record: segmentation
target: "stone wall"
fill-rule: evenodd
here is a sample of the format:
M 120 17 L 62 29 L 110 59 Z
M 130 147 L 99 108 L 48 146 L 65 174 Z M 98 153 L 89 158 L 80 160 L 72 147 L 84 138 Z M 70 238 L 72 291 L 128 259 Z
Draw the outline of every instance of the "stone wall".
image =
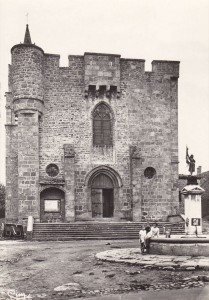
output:
M 89 85 L 94 85 L 96 86 L 96 90 L 99 90 L 100 85 L 101 86 L 106 86 L 106 91 L 110 90 L 110 86 L 116 86 L 118 91 L 119 89 L 120 91 L 120 55 L 103 54 L 99 53 L 95 55 L 95 53 L 85 53 L 84 57 L 85 69 L 85 90 L 89 90 Z
M 202 196 L 202 216 L 207 218 L 208 220 L 209 218 L 209 171 L 201 173 L 200 185 L 205 191 Z
M 101 164 L 107 164 L 120 174 L 123 182 L 123 187 L 120 191 L 120 202 L 116 206 L 119 211 L 132 209 L 131 169 L 130 164 L 130 145 L 136 145 L 140 150 L 141 154 L 138 175 L 141 179 L 137 194 L 138 200 L 141 204 L 143 218 L 161 218 L 175 212 L 175 206 L 178 206 L 178 194 L 176 182 L 178 178 L 178 170 L 177 120 L 177 78 L 173 79 L 172 75 L 177 76 L 178 63 L 158 62 L 153 63 L 153 72 L 144 72 L 144 60 L 132 60 L 120 59 L 119 55 L 91 54 L 86 53 L 84 57 L 78 56 L 69 56 L 69 68 L 60 68 L 53 62 L 59 58 L 47 55 L 45 67 L 45 110 L 41 127 L 41 142 L 40 163 L 41 176 L 47 181 L 45 168 L 51 161 L 59 165 L 60 173 L 57 178 L 63 178 L 63 143 L 75 144 L 75 196 L 76 206 L 80 207 L 79 216 L 88 212 L 90 204 L 87 200 L 84 182 L 86 174 Z M 105 149 L 92 147 L 92 113 L 96 105 L 102 101 L 109 105 L 112 110 L 114 117 L 113 147 Z M 155 167 L 157 173 L 153 179 L 145 179 L 143 172 L 149 166 Z M 108 94 L 111 85 L 117 86 L 117 93 L 114 98 L 110 98 Z M 89 86 L 95 86 L 95 94 L 98 90 L 98 95 L 92 95 Z M 100 95 L 99 91 L 101 86 L 105 86 L 104 94 Z M 56 109 L 58 102 L 59 106 L 58 112 Z M 84 98 L 84 86 L 86 93 Z
M 18 150 L 17 143 L 18 145 L 17 129 L 17 125 L 7 125 L 6 128 L 6 199 L 5 216 L 6 220 L 8 220 L 12 222 L 17 222 L 18 218 Z
M 177 193 L 172 197 L 172 188 L 176 193 L 177 187 L 175 184 L 178 177 L 178 169 L 176 163 L 178 163 L 178 145 L 173 145 L 177 138 L 177 93 L 172 92 L 171 85 L 171 75 L 177 71 L 178 67 L 178 62 L 171 64 L 173 68 L 169 69 L 169 62 L 153 62 L 153 68 L 152 72 L 144 72 L 144 62 L 139 60 L 121 60 L 121 81 L 123 85 L 121 98 L 125 97 L 128 106 L 129 138 L 131 145 L 136 145 L 141 155 L 141 162 L 140 169 L 141 183 L 137 193 L 141 196 L 137 197 L 141 201 L 142 215 L 142 219 L 151 218 L 160 218 L 165 217 L 174 210 L 174 206 L 178 206 L 178 197 Z M 144 170 L 148 167 L 153 167 L 156 171 L 156 175 L 151 179 L 144 178 Z M 171 107 L 171 100 L 172 96 L 176 106 Z M 171 165 L 173 159 L 175 167 Z M 171 122 L 172 116 L 174 120 L 172 125 Z
M 39 195 L 39 147 L 38 116 L 38 112 L 20 111 L 18 118 L 18 200 L 19 204 L 18 209 L 19 220 L 27 220 L 28 215 L 31 215 L 35 218 L 39 219 L 40 206 Z
M 86 179 L 92 170 L 105 166 L 122 184 L 115 183 L 115 220 L 126 219 L 136 221 L 150 219 L 165 219 L 167 215 L 173 214 L 178 206 L 178 130 L 177 82 L 179 62 L 153 61 L 152 72 L 144 72 L 144 60 L 138 59 L 121 59 L 120 55 L 93 53 L 86 53 L 82 56 L 69 55 L 69 67 L 59 67 L 59 55 L 44 54 L 42 49 L 33 45 L 29 47 L 17 45 L 12 48 L 13 57 L 10 75 L 12 99 L 8 95 L 8 114 L 14 114 L 18 116 L 18 124 L 17 128 L 18 136 L 18 162 L 19 216 L 26 216 L 31 213 L 39 220 L 40 200 L 40 183 L 49 187 L 51 183 L 59 185 L 65 183 L 66 200 L 65 207 L 66 220 L 88 220 L 92 218 L 91 205 L 91 192 Z M 96 106 L 101 103 L 105 103 L 112 113 L 113 142 L 112 146 L 104 147 L 97 147 L 93 145 L 93 112 Z M 57 165 L 59 170 L 58 174 L 52 178 L 46 173 L 46 167 L 52 163 Z M 66 159 L 64 152 L 65 145 L 72 145 L 74 152 L 73 160 Z M 146 169 L 153 167 L 155 172 L 152 178 L 146 177 L 144 173 Z M 13 124 L 14 120 L 8 119 L 8 123 Z
M 12 85 L 13 99 L 19 99 L 30 98 L 43 100 L 44 90 L 44 82 L 43 77 L 44 73 L 43 54 L 43 50 L 35 45 L 27 45 L 21 44 L 23 45 L 18 45 L 14 46 L 11 50 L 12 56 Z

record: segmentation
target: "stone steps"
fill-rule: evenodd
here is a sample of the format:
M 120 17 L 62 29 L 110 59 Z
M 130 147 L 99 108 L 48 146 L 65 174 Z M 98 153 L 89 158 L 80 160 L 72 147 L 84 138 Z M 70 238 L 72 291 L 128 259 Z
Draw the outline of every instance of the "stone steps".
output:
M 143 223 L 144 222 L 105 222 L 98 223 L 90 222 L 83 222 L 81 223 L 35 223 L 33 230 L 33 240 L 61 240 L 84 239 L 138 239 L 138 233 Z M 163 226 L 172 228 L 171 234 L 184 234 L 184 223 L 173 224 L 166 222 L 159 222 L 158 224 L 161 235 L 163 232 Z M 152 223 L 149 224 L 152 225 Z

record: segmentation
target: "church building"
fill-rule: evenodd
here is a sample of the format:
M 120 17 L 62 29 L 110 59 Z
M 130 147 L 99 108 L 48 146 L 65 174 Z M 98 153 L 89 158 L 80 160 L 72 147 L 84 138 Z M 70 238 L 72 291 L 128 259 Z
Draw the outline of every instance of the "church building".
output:
M 18 222 L 23 224 L 29 216 L 33 216 L 36 223 L 43 222 L 120 221 L 141 221 L 152 220 L 165 221 L 169 215 L 175 215 L 179 207 L 178 174 L 178 87 L 179 61 L 153 60 L 151 72 L 145 71 L 145 59 L 122 58 L 119 54 L 89 53 L 82 55 L 68 55 L 68 67 L 60 67 L 59 63 L 60 55 L 45 53 L 42 48 L 32 43 L 27 24 L 24 42 L 13 46 L 11 50 L 12 59 L 9 68 L 9 90 L 6 95 L 6 222 Z

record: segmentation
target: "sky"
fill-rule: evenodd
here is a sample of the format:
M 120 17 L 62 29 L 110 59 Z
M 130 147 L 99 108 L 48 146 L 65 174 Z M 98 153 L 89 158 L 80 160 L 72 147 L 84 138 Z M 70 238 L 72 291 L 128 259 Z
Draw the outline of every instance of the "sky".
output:
M 0 76 L 1 90 L 0 109 L 1 113 L 0 122 L 0 182 L 5 183 L 5 99 L 4 95 L 8 90 L 8 65 L 11 61 L 10 50 L 13 45 L 23 42 L 26 22 L 29 26 L 32 42 L 39 46 L 47 53 L 61 54 L 60 66 L 67 66 L 67 58 L 68 54 L 82 55 L 86 52 L 110 53 L 119 54 L 124 58 L 137 58 L 146 60 L 145 70 L 150 72 L 152 60 L 175 60 L 180 61 L 179 94 L 179 174 L 189 174 L 185 159 L 186 145 L 189 149 L 189 154 L 193 154 L 196 161 L 196 166 L 202 166 L 202 172 L 209 171 L 209 0 L 203 0 L 77 0 L 0 0 Z

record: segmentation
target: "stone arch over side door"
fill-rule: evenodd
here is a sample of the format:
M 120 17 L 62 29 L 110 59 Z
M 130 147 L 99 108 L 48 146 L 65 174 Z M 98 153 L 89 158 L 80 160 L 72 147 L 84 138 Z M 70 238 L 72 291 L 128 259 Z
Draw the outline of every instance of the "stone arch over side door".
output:
M 92 170 L 87 176 L 85 182 L 87 189 L 87 197 L 88 209 L 92 218 L 100 218 L 98 219 L 107 218 L 111 218 L 118 221 L 118 213 L 120 209 L 120 189 L 122 186 L 122 181 L 118 173 L 113 169 L 109 167 L 105 166 L 101 166 Z M 97 206 L 96 212 L 95 210 L 96 204 Z

